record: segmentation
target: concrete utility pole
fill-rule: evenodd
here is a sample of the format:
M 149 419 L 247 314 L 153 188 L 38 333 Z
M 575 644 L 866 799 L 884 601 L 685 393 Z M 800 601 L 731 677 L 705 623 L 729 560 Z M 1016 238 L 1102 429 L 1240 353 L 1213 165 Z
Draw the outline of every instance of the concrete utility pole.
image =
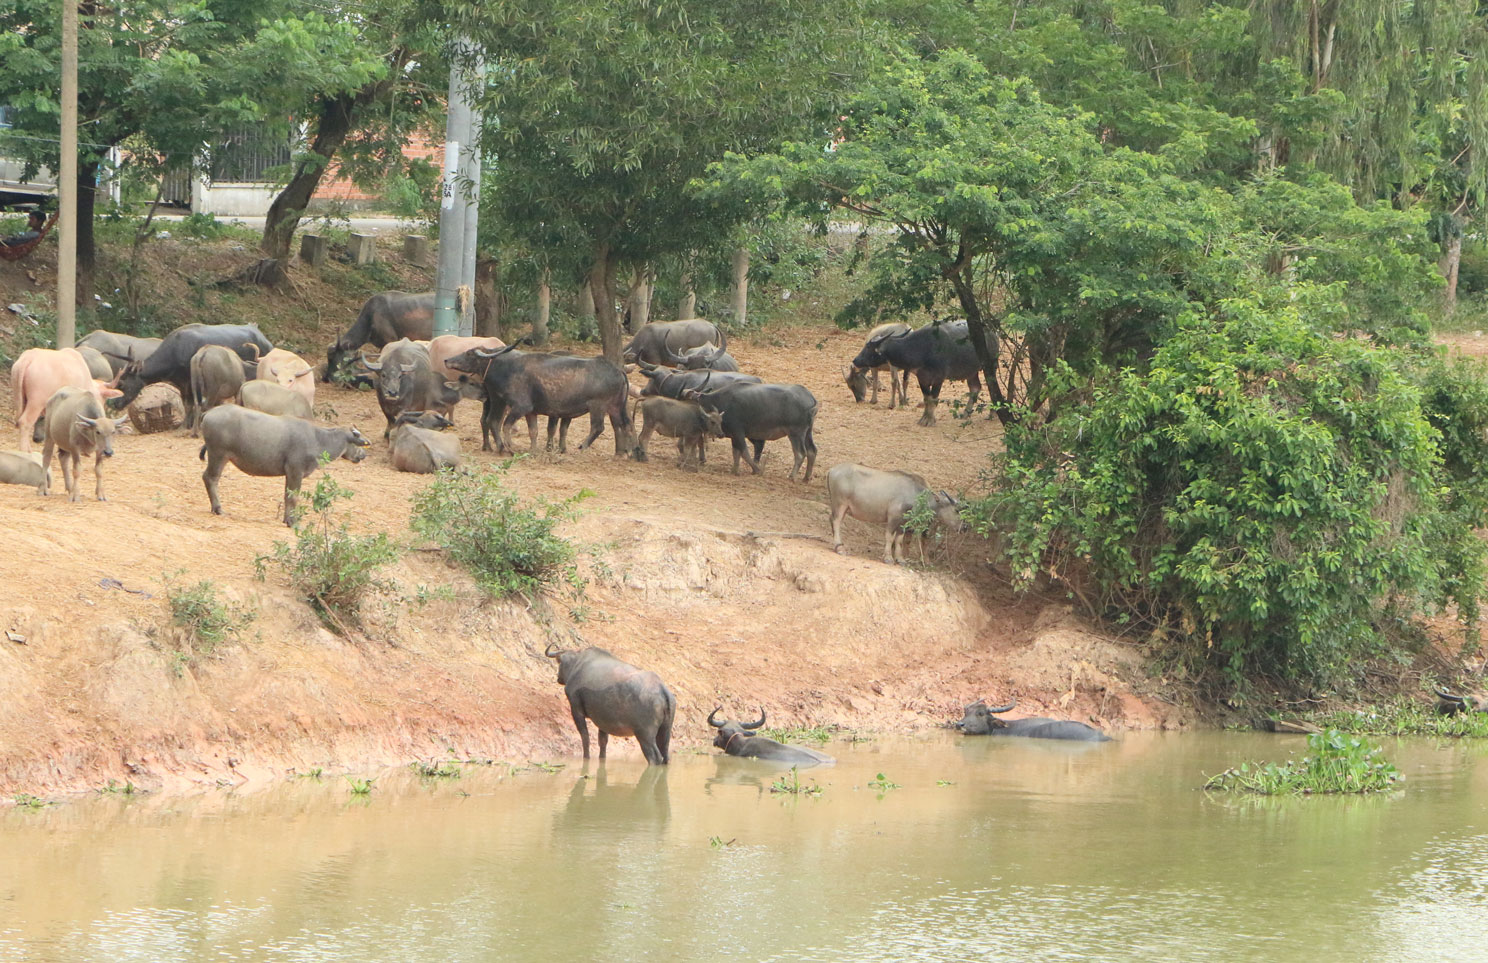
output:
M 477 72 L 464 62 L 470 49 L 469 42 L 462 39 L 455 44 L 449 84 L 444 176 L 441 201 L 440 236 L 435 288 L 434 335 L 470 334 L 472 312 L 461 313 L 458 304 L 458 289 L 464 284 L 470 298 L 474 297 L 474 274 L 476 211 L 479 194 L 479 166 L 472 167 L 472 159 L 478 158 L 479 148 L 469 94 Z
M 460 317 L 460 335 L 473 336 L 475 313 L 474 306 L 478 235 L 478 212 L 482 167 L 482 160 L 480 147 L 483 117 L 478 108 L 467 99 L 467 108 L 470 115 L 467 148 L 463 162 L 472 193 L 462 198 L 465 208 L 463 220 L 464 233 L 460 279 L 461 286 L 466 290 L 469 301 Z M 484 76 L 484 61 L 477 58 L 473 77 L 479 78 Z
M 78 17 L 77 0 L 64 0 L 62 14 L 60 168 L 57 181 L 59 208 L 59 247 L 57 313 L 57 348 L 71 348 L 75 343 L 77 241 L 78 237 L 77 212 L 78 145 L 77 131 L 78 95 Z

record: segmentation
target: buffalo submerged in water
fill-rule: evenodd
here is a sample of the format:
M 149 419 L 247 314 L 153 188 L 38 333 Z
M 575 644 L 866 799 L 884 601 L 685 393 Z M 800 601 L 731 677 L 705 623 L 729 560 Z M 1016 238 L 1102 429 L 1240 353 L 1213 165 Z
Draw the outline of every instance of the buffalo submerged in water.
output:
M 962 720 L 951 725 L 968 735 L 987 735 L 1097 742 L 1110 741 L 1108 736 L 1088 725 L 1076 721 L 1029 718 L 1006 720 L 995 718 L 996 714 L 1008 712 L 1016 706 L 1016 700 L 1004 706 L 989 706 L 980 699 L 966 707 Z
M 764 726 L 766 719 L 764 709 L 756 722 L 739 722 L 719 718 L 720 705 L 708 717 L 707 723 L 717 730 L 713 745 L 732 756 L 758 759 L 795 767 L 803 767 L 835 764 L 833 757 L 813 749 L 785 744 L 764 736 L 756 735 L 754 731 Z

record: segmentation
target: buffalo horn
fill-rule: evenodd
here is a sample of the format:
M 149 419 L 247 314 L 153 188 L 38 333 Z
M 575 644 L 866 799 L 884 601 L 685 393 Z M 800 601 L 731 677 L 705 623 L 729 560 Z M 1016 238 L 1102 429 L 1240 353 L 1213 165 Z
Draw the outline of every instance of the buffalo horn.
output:
M 994 706 L 988 707 L 988 711 L 992 713 L 1003 713 L 1012 710 L 1016 705 L 1016 699 L 1015 699 L 1004 706 Z
M 670 345 L 671 328 L 665 331 L 663 347 L 666 353 L 668 363 L 673 365 L 684 364 L 684 359 L 673 350 Z
M 719 345 L 709 359 L 709 364 L 714 363 L 721 359 L 726 351 L 727 345 L 727 337 L 723 329 L 715 325 L 715 329 L 719 336 Z
M 260 352 L 255 342 L 244 342 L 243 347 L 253 349 L 253 358 L 249 360 L 253 363 L 257 363 L 260 359 Z
M 716 721 L 717 712 L 721 711 L 721 705 L 715 708 L 709 716 L 707 720 L 707 724 L 712 727 L 719 728 L 725 723 Z
M 362 363 L 370 370 L 376 372 L 381 370 L 384 365 L 380 362 L 374 362 L 368 359 L 364 351 L 361 351 L 361 357 Z
M 545 650 L 544 655 L 548 658 L 558 658 L 559 652 L 555 643 L 550 642 Z
M 1451 692 L 1440 686 L 1436 686 L 1435 691 L 1439 698 L 1445 701 L 1454 702 L 1460 704 L 1465 703 L 1465 697 Z
M 760 728 L 765 724 L 766 720 L 765 710 L 761 706 L 761 715 L 758 721 L 751 723 L 741 723 L 741 728 L 748 730 L 756 730 Z

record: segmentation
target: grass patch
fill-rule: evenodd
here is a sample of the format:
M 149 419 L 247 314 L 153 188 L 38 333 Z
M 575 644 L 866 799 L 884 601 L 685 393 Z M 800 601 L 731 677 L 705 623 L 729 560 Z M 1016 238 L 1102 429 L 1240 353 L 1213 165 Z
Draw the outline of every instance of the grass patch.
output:
M 182 630 L 193 651 L 199 655 L 210 655 L 220 644 L 236 636 L 256 618 L 256 613 L 248 608 L 225 601 L 218 596 L 216 586 L 208 579 L 192 584 L 180 584 L 174 580 L 185 572 L 179 569 L 174 575 L 166 577 L 166 597 L 173 625 Z
M 576 516 L 575 504 L 592 493 L 586 489 L 556 503 L 539 498 L 525 505 L 501 481 L 512 462 L 508 461 L 496 469 L 470 472 L 442 471 L 428 487 L 414 496 L 410 525 L 416 533 L 440 546 L 451 560 L 470 573 L 484 592 L 496 599 L 566 584 L 576 594 L 585 585 L 575 563 L 576 546 L 553 531 L 560 522 Z
M 759 731 L 759 734 L 780 742 L 810 742 L 818 744 L 824 744 L 830 741 L 835 735 L 844 731 L 841 727 L 833 725 L 802 727 L 765 728 Z
M 271 553 L 255 558 L 256 576 L 265 579 L 267 566 L 272 563 L 284 571 L 290 583 L 302 592 L 330 629 L 344 636 L 349 634 L 349 627 L 360 627 L 359 607 L 362 600 L 384 584 L 374 576 L 375 570 L 397 559 L 400 551 L 385 532 L 360 537 L 349 532 L 345 521 L 336 526 L 332 521 L 334 502 L 352 497 L 352 491 L 340 486 L 330 476 L 322 476 L 312 493 L 308 524 L 301 517 L 294 544 L 277 541 Z
M 1210 777 L 1203 788 L 1213 790 L 1240 791 L 1266 795 L 1355 794 L 1385 791 L 1393 788 L 1404 778 L 1392 764 L 1382 759 L 1380 747 L 1362 737 L 1330 729 L 1307 737 L 1310 753 L 1299 760 L 1291 760 L 1285 763 L 1245 763 Z
M 371 778 L 360 779 L 348 776 L 346 778 L 349 784 L 349 790 L 351 794 L 362 796 L 370 795 L 375 780 Z
M 47 801 L 33 795 L 25 793 L 20 793 L 13 796 L 13 801 L 16 807 L 21 809 L 34 810 L 44 808 L 50 804 Z
M 1351 733 L 1380 736 L 1424 736 L 1458 738 L 1465 737 L 1488 738 L 1488 713 L 1464 712 L 1449 716 L 1436 714 L 1434 707 L 1411 701 L 1374 706 L 1364 711 L 1339 711 L 1314 715 L 1309 720 L 1323 727 Z
M 788 772 L 775 780 L 770 787 L 770 793 L 797 796 L 808 796 L 817 797 L 823 793 L 823 788 L 814 782 L 808 785 L 801 783 L 797 767 L 793 766 Z
M 421 778 L 436 779 L 438 778 L 457 779 L 462 777 L 462 769 L 452 761 L 430 761 L 428 762 L 413 762 L 410 767 Z

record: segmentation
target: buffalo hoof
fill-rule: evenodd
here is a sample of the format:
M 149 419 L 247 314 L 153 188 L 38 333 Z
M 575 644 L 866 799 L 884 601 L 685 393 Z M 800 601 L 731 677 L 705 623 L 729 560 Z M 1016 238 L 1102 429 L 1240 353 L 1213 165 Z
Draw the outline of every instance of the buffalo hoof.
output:
M 849 554 L 845 544 L 839 544 L 834 546 L 834 550 L 837 554 L 845 556 Z

